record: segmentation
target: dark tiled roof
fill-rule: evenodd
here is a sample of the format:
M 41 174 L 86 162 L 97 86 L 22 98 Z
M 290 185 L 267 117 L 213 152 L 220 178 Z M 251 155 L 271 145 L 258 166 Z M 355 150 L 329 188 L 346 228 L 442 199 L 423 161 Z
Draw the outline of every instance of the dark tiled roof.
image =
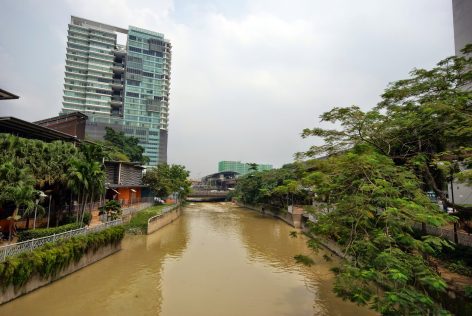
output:
M 26 138 L 47 141 L 61 140 L 74 142 L 79 140 L 74 136 L 61 132 L 29 122 L 13 117 L 0 117 L 0 133 L 7 133 Z

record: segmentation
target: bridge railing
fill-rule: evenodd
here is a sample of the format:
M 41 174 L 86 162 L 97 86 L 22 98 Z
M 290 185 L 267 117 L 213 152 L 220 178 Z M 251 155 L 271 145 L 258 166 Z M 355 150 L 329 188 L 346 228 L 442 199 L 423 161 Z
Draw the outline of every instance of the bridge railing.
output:
M 189 194 L 188 193 L 188 197 L 192 197 L 211 196 L 226 196 L 231 191 L 219 191 L 215 192 L 207 191 L 194 191 Z

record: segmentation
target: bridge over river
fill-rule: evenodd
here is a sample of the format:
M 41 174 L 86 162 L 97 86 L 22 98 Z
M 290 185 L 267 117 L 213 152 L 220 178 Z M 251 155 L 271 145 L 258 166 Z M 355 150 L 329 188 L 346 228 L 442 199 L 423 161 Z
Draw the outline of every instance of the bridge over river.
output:
M 206 190 L 199 190 L 197 191 L 192 191 L 187 197 L 187 201 L 192 202 L 207 202 L 224 201 L 228 198 L 230 191 L 226 191 Z

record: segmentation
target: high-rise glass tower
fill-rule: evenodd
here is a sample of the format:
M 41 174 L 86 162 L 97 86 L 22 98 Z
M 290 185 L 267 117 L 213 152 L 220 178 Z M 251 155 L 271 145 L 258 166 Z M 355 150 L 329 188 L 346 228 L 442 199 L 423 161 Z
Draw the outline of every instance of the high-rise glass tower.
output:
M 86 127 L 86 135 L 93 139 L 102 139 L 105 133 L 105 127 L 109 127 L 123 132 L 127 135 L 137 137 L 145 150 L 145 155 L 150 158 L 150 166 L 167 161 L 168 112 L 171 59 L 171 44 L 162 34 L 130 26 L 128 30 L 72 16 L 69 26 L 66 58 L 64 92 L 62 114 L 80 111 L 89 117 Z M 119 45 L 119 37 L 125 37 L 126 45 Z
M 247 163 L 243 163 L 239 161 L 220 161 L 218 164 L 218 172 L 224 172 L 231 171 L 239 173 L 241 176 L 246 174 L 250 172 L 251 166 L 251 164 Z M 268 164 L 257 164 L 257 171 L 264 171 L 273 169 L 272 165 Z

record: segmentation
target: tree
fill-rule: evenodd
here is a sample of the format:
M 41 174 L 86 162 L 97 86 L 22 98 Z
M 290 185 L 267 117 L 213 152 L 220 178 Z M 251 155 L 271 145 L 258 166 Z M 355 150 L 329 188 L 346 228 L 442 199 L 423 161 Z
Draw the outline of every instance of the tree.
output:
M 38 140 L 27 139 L 8 134 L 0 134 L 0 164 L 7 162 L 11 163 L 15 169 L 23 169 L 27 168 L 34 179 L 34 188 L 47 193 L 52 202 L 52 212 L 59 210 L 67 202 L 70 195 L 67 186 L 67 173 L 68 173 L 70 157 L 78 155 L 78 149 L 72 144 L 59 141 L 48 143 Z
M 96 161 L 92 161 L 73 157 L 71 160 L 71 166 L 68 175 L 68 186 L 77 196 L 79 206 L 76 221 L 79 222 L 79 215 L 82 223 L 85 211 L 86 202 L 93 202 L 94 198 L 103 194 L 104 190 L 105 173 L 100 163 Z
M 104 137 L 105 141 L 109 142 L 129 157 L 130 160 L 134 162 L 139 162 L 143 164 L 148 164 L 150 160 L 148 156 L 144 156 L 144 148 L 139 145 L 139 139 L 131 136 L 127 136 L 121 131 L 116 131 L 111 128 L 105 127 L 106 133 Z
M 298 163 L 286 165 L 279 169 L 274 169 L 266 171 L 250 173 L 238 179 L 235 191 L 235 197 L 243 202 L 247 204 L 262 204 L 277 210 L 286 208 L 289 203 L 305 203 L 308 196 L 306 191 L 302 190 L 299 183 L 295 181 L 301 177 L 304 171 L 305 165 Z
M 391 158 L 398 166 L 406 166 L 424 181 L 423 189 L 435 191 L 445 205 L 453 206 L 460 211 L 459 216 L 463 218 L 472 216 L 472 207 L 452 204 L 447 198 L 444 191 L 450 170 L 449 166 L 456 161 L 461 161 L 468 165 L 472 156 L 472 92 L 469 88 L 472 83 L 472 45 L 468 45 L 463 51 L 464 55 L 459 57 L 449 57 L 440 62 L 432 70 L 416 69 L 410 73 L 410 78 L 397 81 L 389 85 L 382 96 L 382 101 L 373 109 L 365 112 L 356 106 L 344 108 L 335 108 L 323 114 L 320 120 L 340 124 L 340 128 L 334 129 L 315 128 L 303 130 L 302 137 L 314 136 L 321 137 L 325 142 L 321 145 L 312 147 L 306 152 L 297 156 L 311 157 L 341 153 L 358 144 L 368 144 L 381 153 Z M 455 176 L 467 182 L 472 175 L 469 170 Z
M 10 221 L 9 228 L 9 241 L 16 232 L 15 222 L 20 219 L 19 212 L 20 207 L 24 207 L 24 213 L 27 214 L 33 210 L 37 206 L 34 202 L 38 191 L 34 189 L 34 179 L 30 174 L 29 168 L 21 169 L 16 168 L 12 162 L 6 162 L 0 165 L 0 187 L 2 188 L 0 192 L 0 205 L 4 207 L 9 204 L 14 205 L 14 210 L 11 216 L 7 217 Z
M 327 238 L 335 240 L 345 253 L 346 259 L 336 271 L 335 291 L 337 295 L 363 305 L 368 305 L 385 315 L 411 314 L 426 315 L 445 313 L 434 297 L 445 291 L 446 285 L 437 272 L 429 256 L 438 253 L 445 247 L 450 247 L 449 243 L 438 237 L 424 236 L 420 239 L 415 238 L 411 227 L 415 223 L 425 225 L 440 226 L 455 220 L 439 210 L 423 193 L 427 190 L 434 190 L 443 202 L 460 210 L 459 216 L 463 219 L 472 214 L 472 208 L 460 205 L 453 205 L 444 194 L 448 173 L 460 171 L 452 167 L 458 160 L 469 165 L 472 154 L 472 102 L 470 89 L 472 76 L 471 45 L 464 50 L 464 56 L 448 58 L 440 62 L 432 70 L 414 69 L 410 78 L 391 83 L 382 96 L 382 100 L 373 110 L 363 111 L 358 107 L 335 108 L 321 115 L 321 120 L 338 124 L 337 128 L 329 129 L 322 128 L 304 129 L 302 137 L 317 136 L 323 139 L 323 145 L 312 146 L 307 152 L 296 155 L 300 157 L 326 157 L 311 162 L 313 169 L 300 181 L 313 191 L 312 199 L 320 203 L 324 203 L 329 207 L 313 209 L 318 221 L 311 226 L 312 239 L 310 245 L 316 248 L 318 239 Z M 467 180 L 471 173 L 462 172 L 458 175 Z
M 248 167 L 249 165 L 248 170 L 250 172 L 257 172 L 258 170 L 258 164 L 256 163 L 248 163 Z
M 102 214 L 106 214 L 107 216 L 107 220 L 109 217 L 112 221 L 116 219 L 122 214 L 122 210 L 121 205 L 118 201 L 114 200 L 110 200 L 105 203 L 105 205 L 99 208 L 100 212 L 100 216 Z
M 157 196 L 164 199 L 174 192 L 179 194 L 179 198 L 184 199 L 190 191 L 190 182 L 188 179 L 189 173 L 184 166 L 178 165 L 159 164 L 158 166 L 147 170 L 145 175 L 143 178 L 143 183 L 147 184 Z
M 447 286 L 445 282 L 438 274 L 428 256 L 437 253 L 444 247 L 450 247 L 448 242 L 438 237 L 426 236 L 421 239 L 414 238 L 412 227 L 416 222 L 436 226 L 440 226 L 449 221 L 448 215 L 438 210 L 421 189 L 419 179 L 405 167 L 396 166 L 393 160 L 377 151 L 374 147 L 366 145 L 356 145 L 353 149 L 345 153 L 315 162 L 315 170 L 311 171 L 310 184 L 314 189 L 317 202 L 332 204 L 328 211 L 316 208 L 312 211 L 318 220 L 310 228 L 312 239 L 309 244 L 316 249 L 322 240 L 326 238 L 336 241 L 343 251 L 347 260 L 343 261 L 337 272 L 334 288 L 337 295 L 361 305 L 367 305 L 384 315 L 436 315 L 444 312 L 441 307 L 433 298 L 435 293 L 445 293 Z

